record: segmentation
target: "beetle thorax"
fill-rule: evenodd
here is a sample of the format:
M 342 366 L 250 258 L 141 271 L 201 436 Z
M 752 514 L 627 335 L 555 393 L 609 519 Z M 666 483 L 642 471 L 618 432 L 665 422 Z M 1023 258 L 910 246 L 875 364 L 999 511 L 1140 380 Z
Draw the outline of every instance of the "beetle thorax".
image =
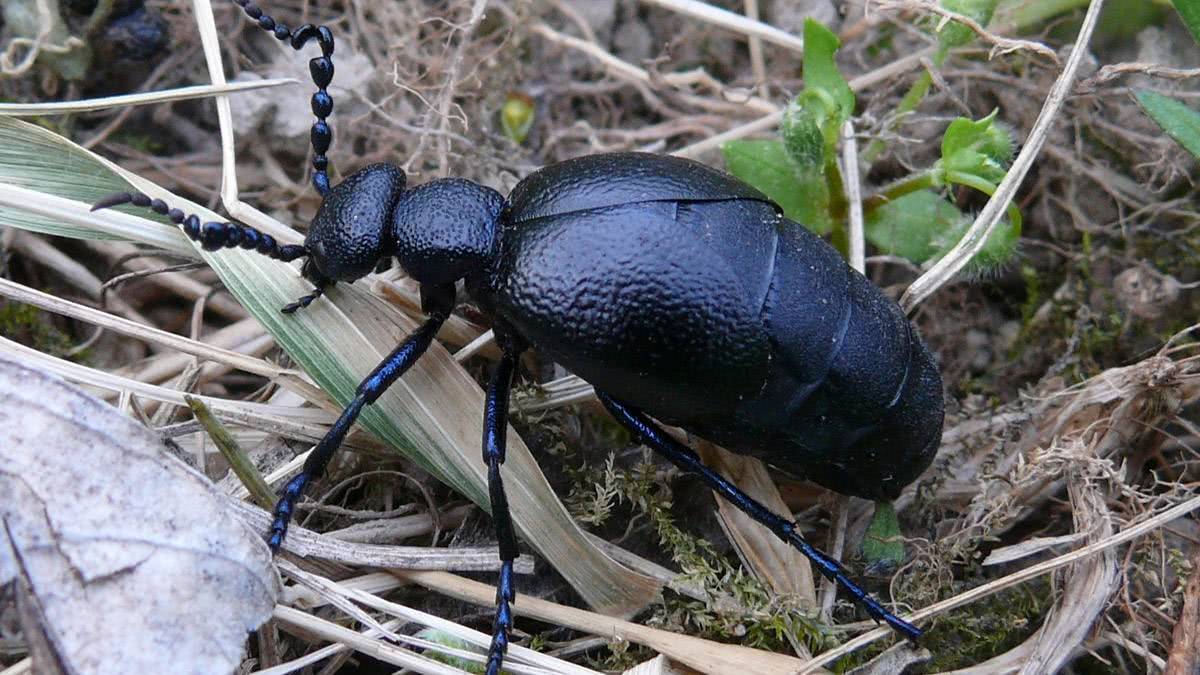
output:
M 504 203 L 503 197 L 494 190 L 463 179 L 450 178 L 431 181 L 402 194 L 396 206 L 392 223 L 392 235 L 395 247 L 394 253 L 400 264 L 409 275 L 422 284 L 440 284 L 449 283 L 487 269 L 496 255 L 500 214 Z

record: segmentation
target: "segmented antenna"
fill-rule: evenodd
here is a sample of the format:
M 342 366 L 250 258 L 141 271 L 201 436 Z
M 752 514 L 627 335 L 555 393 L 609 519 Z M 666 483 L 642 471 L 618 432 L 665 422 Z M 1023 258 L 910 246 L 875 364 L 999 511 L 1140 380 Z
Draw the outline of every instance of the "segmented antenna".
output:
M 91 212 L 129 203 L 139 207 L 148 208 L 161 215 L 167 216 L 172 222 L 180 226 L 189 238 L 200 243 L 205 251 L 214 251 L 224 248 L 240 247 L 286 262 L 307 256 L 307 251 L 303 245 L 279 245 L 274 238 L 254 228 L 241 224 L 226 222 L 201 222 L 197 216 L 186 214 L 179 209 L 170 207 L 162 200 L 137 192 L 118 192 L 103 198 L 92 205 Z
M 252 0 L 233 0 L 261 28 L 269 32 L 280 42 L 287 41 L 298 52 L 311 38 L 316 38 L 321 48 L 322 56 L 311 59 L 309 63 L 310 74 L 318 89 L 311 98 L 311 109 L 317 120 L 312 126 L 310 136 L 314 154 L 312 162 L 314 171 L 311 182 L 323 198 L 330 190 L 328 171 L 329 162 L 326 154 L 332 142 L 332 131 L 326 120 L 333 112 L 333 101 L 327 90 L 335 72 L 332 57 L 334 50 L 334 40 L 332 32 L 325 25 L 317 26 L 307 23 L 293 30 L 266 14 Z

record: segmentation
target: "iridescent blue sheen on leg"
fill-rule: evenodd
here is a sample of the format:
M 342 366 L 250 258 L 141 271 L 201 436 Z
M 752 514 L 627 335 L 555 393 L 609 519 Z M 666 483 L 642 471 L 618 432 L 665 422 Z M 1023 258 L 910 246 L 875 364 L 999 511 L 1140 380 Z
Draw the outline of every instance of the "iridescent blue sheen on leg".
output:
M 507 417 L 509 397 L 518 356 L 523 347 L 499 325 L 495 333 L 503 355 L 490 381 L 486 397 L 482 446 L 483 458 L 488 466 L 488 483 L 492 517 L 497 536 L 501 565 L 496 597 L 496 610 L 493 626 L 493 634 L 487 656 L 486 675 L 498 675 L 508 648 L 513 621 L 512 604 L 515 598 L 513 582 L 513 562 L 519 553 L 513 524 L 500 470 L 506 455 Z
M 454 287 L 450 286 L 422 290 L 423 309 L 431 317 L 393 350 L 358 386 L 354 397 L 308 457 L 300 473 L 290 481 L 284 489 L 275 508 L 273 521 L 267 540 L 273 551 L 277 550 L 283 543 L 294 508 L 307 484 L 323 475 L 328 463 L 341 445 L 363 408 L 376 400 L 425 353 L 441 326 L 451 313 L 454 301 Z
M 774 513 L 742 491 L 735 485 L 705 465 L 696 453 L 667 434 L 642 413 L 617 401 L 604 393 L 597 391 L 597 397 L 615 418 L 646 445 L 664 456 L 678 467 L 703 479 L 714 491 L 798 550 L 812 561 L 823 575 L 841 587 L 859 603 L 876 622 L 884 622 L 914 643 L 922 634 L 922 630 L 890 613 L 853 581 L 840 563 L 816 549 L 801 536 L 793 522 Z

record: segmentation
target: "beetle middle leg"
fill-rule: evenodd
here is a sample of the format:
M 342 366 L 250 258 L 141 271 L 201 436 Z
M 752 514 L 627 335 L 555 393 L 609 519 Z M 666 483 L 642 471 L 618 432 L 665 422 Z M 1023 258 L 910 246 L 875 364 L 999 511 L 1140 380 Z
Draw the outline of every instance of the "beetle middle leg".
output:
M 513 617 L 511 605 L 515 597 L 513 582 L 513 565 L 519 551 L 500 471 L 505 459 L 509 397 L 518 357 L 525 347 L 523 341 L 501 324 L 494 329 L 503 355 L 489 383 L 485 404 L 482 446 L 483 461 L 488 465 L 488 486 L 493 521 L 498 541 L 501 569 L 497 585 L 496 606 L 492 640 L 488 650 L 486 675 L 498 675 L 508 646 Z
M 645 444 L 668 459 L 678 467 L 703 479 L 710 488 L 813 561 L 823 575 L 847 591 L 867 612 L 877 622 L 883 621 L 914 643 L 922 634 L 922 630 L 890 613 L 853 581 L 840 563 L 815 548 L 802 537 L 794 522 L 776 514 L 745 493 L 732 483 L 704 464 L 695 452 L 670 436 L 641 412 L 622 403 L 597 390 L 597 397 L 613 416 Z
M 453 284 L 446 286 L 421 286 L 422 309 L 430 318 L 412 333 L 359 384 L 354 398 L 347 404 L 342 413 L 309 456 L 300 473 L 287 483 L 274 510 L 274 517 L 269 533 L 268 544 L 276 552 L 284 540 L 296 502 L 309 482 L 322 475 L 328 463 L 342 442 L 363 408 L 376 400 L 425 353 L 441 326 L 450 315 L 454 307 L 455 291 Z

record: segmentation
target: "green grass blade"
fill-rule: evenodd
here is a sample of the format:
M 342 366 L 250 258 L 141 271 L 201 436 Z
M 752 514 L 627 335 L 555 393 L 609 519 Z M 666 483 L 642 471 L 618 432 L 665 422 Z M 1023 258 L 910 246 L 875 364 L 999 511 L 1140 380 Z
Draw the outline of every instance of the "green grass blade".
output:
M 1200 159 L 1200 114 L 1179 101 L 1152 91 L 1143 90 L 1135 93 L 1136 100 L 1143 109 L 1165 132 L 1196 157 Z

